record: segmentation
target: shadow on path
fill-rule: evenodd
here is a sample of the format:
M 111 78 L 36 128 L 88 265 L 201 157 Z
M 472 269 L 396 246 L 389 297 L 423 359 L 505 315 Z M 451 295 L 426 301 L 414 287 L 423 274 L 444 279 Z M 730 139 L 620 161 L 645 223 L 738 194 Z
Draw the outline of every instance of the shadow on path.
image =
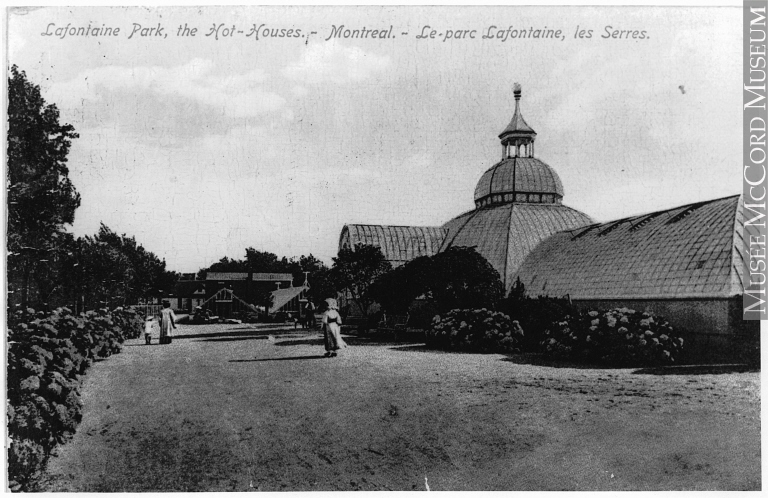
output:
M 267 340 L 269 336 L 265 335 L 244 335 L 246 336 L 227 337 L 211 338 L 203 339 L 194 342 L 229 342 L 234 341 L 257 340 Z
M 233 360 L 229 360 L 229 362 L 254 362 L 277 361 L 302 360 L 319 359 L 326 359 L 325 355 L 307 355 L 303 356 L 288 357 L 270 358 L 259 358 L 251 359 Z
M 384 346 L 388 345 L 399 346 L 409 342 L 405 341 L 395 341 L 391 339 L 372 337 L 349 336 L 343 335 L 342 337 L 347 344 L 351 346 Z M 311 345 L 315 346 L 324 344 L 324 339 L 321 337 L 311 338 L 295 340 L 286 339 L 275 343 L 276 346 L 288 346 Z M 406 349 L 411 346 L 405 346 Z M 402 348 L 394 348 L 398 350 Z
M 713 365 L 691 365 L 669 366 L 652 367 L 639 369 L 632 372 L 633 374 L 646 375 L 692 375 L 715 374 L 741 373 L 748 372 L 759 372 L 760 368 L 756 366 L 751 366 L 747 364 L 715 364 Z
M 591 370 L 601 370 L 622 369 L 631 368 L 631 366 L 623 366 L 607 365 L 587 363 L 581 363 L 558 359 L 545 357 L 540 353 L 521 353 L 517 354 L 512 354 L 501 360 L 504 361 L 524 365 L 542 366 L 554 368 L 588 369 Z
M 472 351 L 449 350 L 436 348 L 422 344 L 417 344 L 415 345 L 400 345 L 390 348 L 392 351 L 413 352 L 423 352 L 437 354 L 449 354 L 453 355 L 472 354 L 493 354 L 491 353 L 487 353 Z
M 282 335 L 294 334 L 293 329 L 231 329 L 213 333 L 189 334 L 173 335 L 173 339 L 198 339 L 218 337 L 255 337 L 273 335 L 275 336 Z

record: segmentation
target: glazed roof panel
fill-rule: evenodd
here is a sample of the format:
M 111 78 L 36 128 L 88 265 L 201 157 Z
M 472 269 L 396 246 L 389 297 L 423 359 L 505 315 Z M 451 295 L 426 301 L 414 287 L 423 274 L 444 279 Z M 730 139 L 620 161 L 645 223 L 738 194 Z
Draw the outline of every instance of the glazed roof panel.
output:
M 503 283 L 508 290 L 514 281 L 512 277 L 528 253 L 542 240 L 559 231 L 583 226 L 593 222 L 588 216 L 580 212 L 559 204 L 535 204 L 512 203 L 488 208 L 480 208 L 455 218 L 444 225 L 448 232 L 441 251 L 451 246 L 474 246 L 500 274 Z
M 743 293 L 741 269 L 743 265 L 740 240 L 741 222 L 739 195 L 726 198 L 698 203 L 555 234 L 538 245 L 523 262 L 518 273 L 530 295 L 570 296 L 578 299 L 726 297 Z
M 349 224 L 344 227 L 340 239 L 340 249 L 346 244 L 350 247 L 360 244 L 373 245 L 379 247 L 387 260 L 394 266 L 398 266 L 410 260 L 420 256 L 430 256 L 436 254 L 439 250 L 447 231 L 440 227 L 420 227 L 373 225 Z

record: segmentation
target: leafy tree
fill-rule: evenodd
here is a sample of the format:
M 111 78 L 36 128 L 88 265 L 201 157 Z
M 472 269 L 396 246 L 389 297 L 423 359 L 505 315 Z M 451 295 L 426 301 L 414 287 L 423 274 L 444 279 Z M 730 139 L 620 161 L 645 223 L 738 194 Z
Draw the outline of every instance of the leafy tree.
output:
M 377 279 L 372 290 L 372 297 L 387 310 L 395 314 L 406 314 L 415 299 L 422 296 L 432 305 L 439 314 L 453 309 L 484 308 L 495 309 L 504 297 L 504 288 L 498 273 L 483 256 L 476 252 L 474 248 L 452 247 L 447 250 L 430 257 L 424 256 L 415 259 Z
M 358 306 L 363 316 L 367 317 L 369 306 L 375 302 L 370 291 L 373 283 L 377 278 L 391 270 L 391 265 L 384 256 L 379 247 L 370 245 L 357 244 L 354 249 L 342 248 L 339 252 L 337 257 L 333 258 L 334 263 L 330 271 L 330 278 L 337 292 L 347 292 L 352 301 Z
M 77 278 L 80 301 L 78 308 L 82 307 L 82 311 L 89 309 L 108 307 L 127 304 L 127 297 L 132 276 L 132 269 L 130 260 L 119 248 L 100 237 L 106 228 L 103 224 L 99 233 L 95 236 L 88 236 L 78 239 L 77 264 Z
M 330 275 L 330 269 L 321 261 L 310 254 L 307 256 L 301 256 L 298 261 L 298 273 L 294 270 L 294 285 L 302 285 L 304 281 L 305 276 L 303 272 L 308 272 L 308 282 L 310 286 L 308 293 L 308 298 L 316 303 L 320 302 L 327 298 L 336 296 L 336 291 Z
M 13 65 L 8 83 L 8 116 L 7 181 L 8 211 L 7 232 L 9 301 L 23 306 L 44 302 L 51 289 L 32 288 L 33 281 L 44 282 L 55 270 L 54 263 L 60 261 L 71 241 L 63 232 L 64 225 L 73 223 L 75 211 L 80 204 L 80 197 L 68 176 L 67 159 L 72 140 L 79 137 L 71 124 L 60 124 L 58 108 L 53 104 L 48 105 L 41 95 L 39 86 L 28 81 L 26 74 Z
M 246 267 L 255 272 L 274 273 L 286 273 L 290 271 L 290 262 L 284 257 L 280 260 L 275 253 L 258 251 L 251 247 L 246 248 L 246 257 L 245 261 Z
M 209 267 L 200 269 L 197 274 L 198 279 L 205 280 L 207 272 L 247 272 L 248 270 L 245 261 L 241 260 L 231 259 L 225 256 L 215 263 L 214 263 Z
M 246 248 L 246 255 L 245 259 L 231 259 L 225 256 L 218 261 L 207 268 L 200 269 L 197 277 L 204 280 L 207 272 L 236 272 L 243 273 L 247 272 L 268 273 L 293 273 L 300 272 L 297 262 L 293 259 L 289 260 L 285 257 L 280 258 L 274 253 L 263 251 L 259 251 L 251 247 Z
M 34 268 L 30 275 L 28 304 L 40 310 L 49 310 L 64 305 L 68 305 L 72 302 L 68 298 L 65 276 L 70 264 L 71 255 L 75 240 L 71 233 L 63 232 L 54 232 L 49 241 L 49 249 L 42 256 L 33 262 Z M 14 299 L 9 299 L 9 303 L 13 302 L 21 305 L 20 294 Z
M 473 248 L 463 247 L 452 247 L 432 257 L 427 280 L 428 289 L 440 312 L 446 312 L 452 309 L 484 308 L 495 309 L 504 297 L 504 287 L 499 274 L 487 260 Z
M 178 274 L 166 270 L 166 263 L 136 242 L 135 238 L 117 234 L 103 223 L 95 236 L 88 236 L 77 239 L 72 252 L 71 263 L 65 275 L 77 311 L 101 307 L 113 307 L 117 305 L 135 304 L 141 300 L 149 300 L 160 295 L 161 291 L 173 289 L 178 278 Z
M 376 279 L 371 288 L 372 298 L 382 306 L 384 310 L 395 315 L 404 315 L 408 313 L 410 307 L 414 300 L 426 292 L 427 286 L 418 277 L 422 269 L 426 269 L 428 262 L 428 257 L 424 256 L 413 260 L 388 272 Z

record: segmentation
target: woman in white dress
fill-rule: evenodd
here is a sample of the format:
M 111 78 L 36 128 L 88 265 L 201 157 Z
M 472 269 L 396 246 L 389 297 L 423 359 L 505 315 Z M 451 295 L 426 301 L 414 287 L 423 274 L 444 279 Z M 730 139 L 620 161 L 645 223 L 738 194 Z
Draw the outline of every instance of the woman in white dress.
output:
M 341 326 L 342 322 L 341 317 L 338 311 L 338 306 L 335 299 L 330 298 L 325 300 L 328 308 L 323 317 L 322 323 L 324 330 L 326 357 L 333 357 L 337 356 L 337 351 L 348 346 L 341 337 Z
M 160 338 L 159 340 L 160 344 L 171 344 L 173 331 L 176 328 L 176 317 L 170 307 L 170 302 L 164 300 L 163 305 L 163 309 L 160 314 Z

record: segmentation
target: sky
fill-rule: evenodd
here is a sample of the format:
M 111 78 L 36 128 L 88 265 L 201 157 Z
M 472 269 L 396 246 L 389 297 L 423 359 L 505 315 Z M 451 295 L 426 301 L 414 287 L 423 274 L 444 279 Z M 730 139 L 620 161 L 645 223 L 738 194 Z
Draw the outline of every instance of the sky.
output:
M 8 13 L 8 62 L 19 66 L 80 135 L 69 153 L 70 176 L 83 200 L 70 231 L 77 235 L 95 234 L 100 223 L 132 237 L 167 262 L 169 270 L 192 273 L 225 257 L 244 258 L 246 246 L 288 257 L 311 253 L 327 263 L 336 255 L 341 228 L 348 223 L 439 226 L 473 207 L 473 191 L 483 172 L 500 160 L 499 135 L 514 113 L 513 83 L 522 84 L 521 110 L 528 124 L 537 132 L 535 155 L 555 169 L 564 184 L 564 203 L 600 222 L 741 193 L 741 104 L 742 10 L 738 7 L 270 7 L 86 7 L 17 9 Z M 482 38 L 490 32 L 538 29 L 561 30 L 561 38 Z M 120 28 L 118 36 L 56 36 L 56 28 L 86 26 Z M 392 32 L 386 39 L 329 38 L 334 26 Z M 281 30 L 300 30 L 299 37 L 269 38 Z M 195 36 L 178 36 L 178 27 L 198 28 Z M 448 30 L 467 37 L 444 40 Z M 576 32 L 590 30 L 592 38 L 576 38 Z M 604 39 L 606 28 L 623 33 Z M 261 36 L 245 36 L 256 26 Z

